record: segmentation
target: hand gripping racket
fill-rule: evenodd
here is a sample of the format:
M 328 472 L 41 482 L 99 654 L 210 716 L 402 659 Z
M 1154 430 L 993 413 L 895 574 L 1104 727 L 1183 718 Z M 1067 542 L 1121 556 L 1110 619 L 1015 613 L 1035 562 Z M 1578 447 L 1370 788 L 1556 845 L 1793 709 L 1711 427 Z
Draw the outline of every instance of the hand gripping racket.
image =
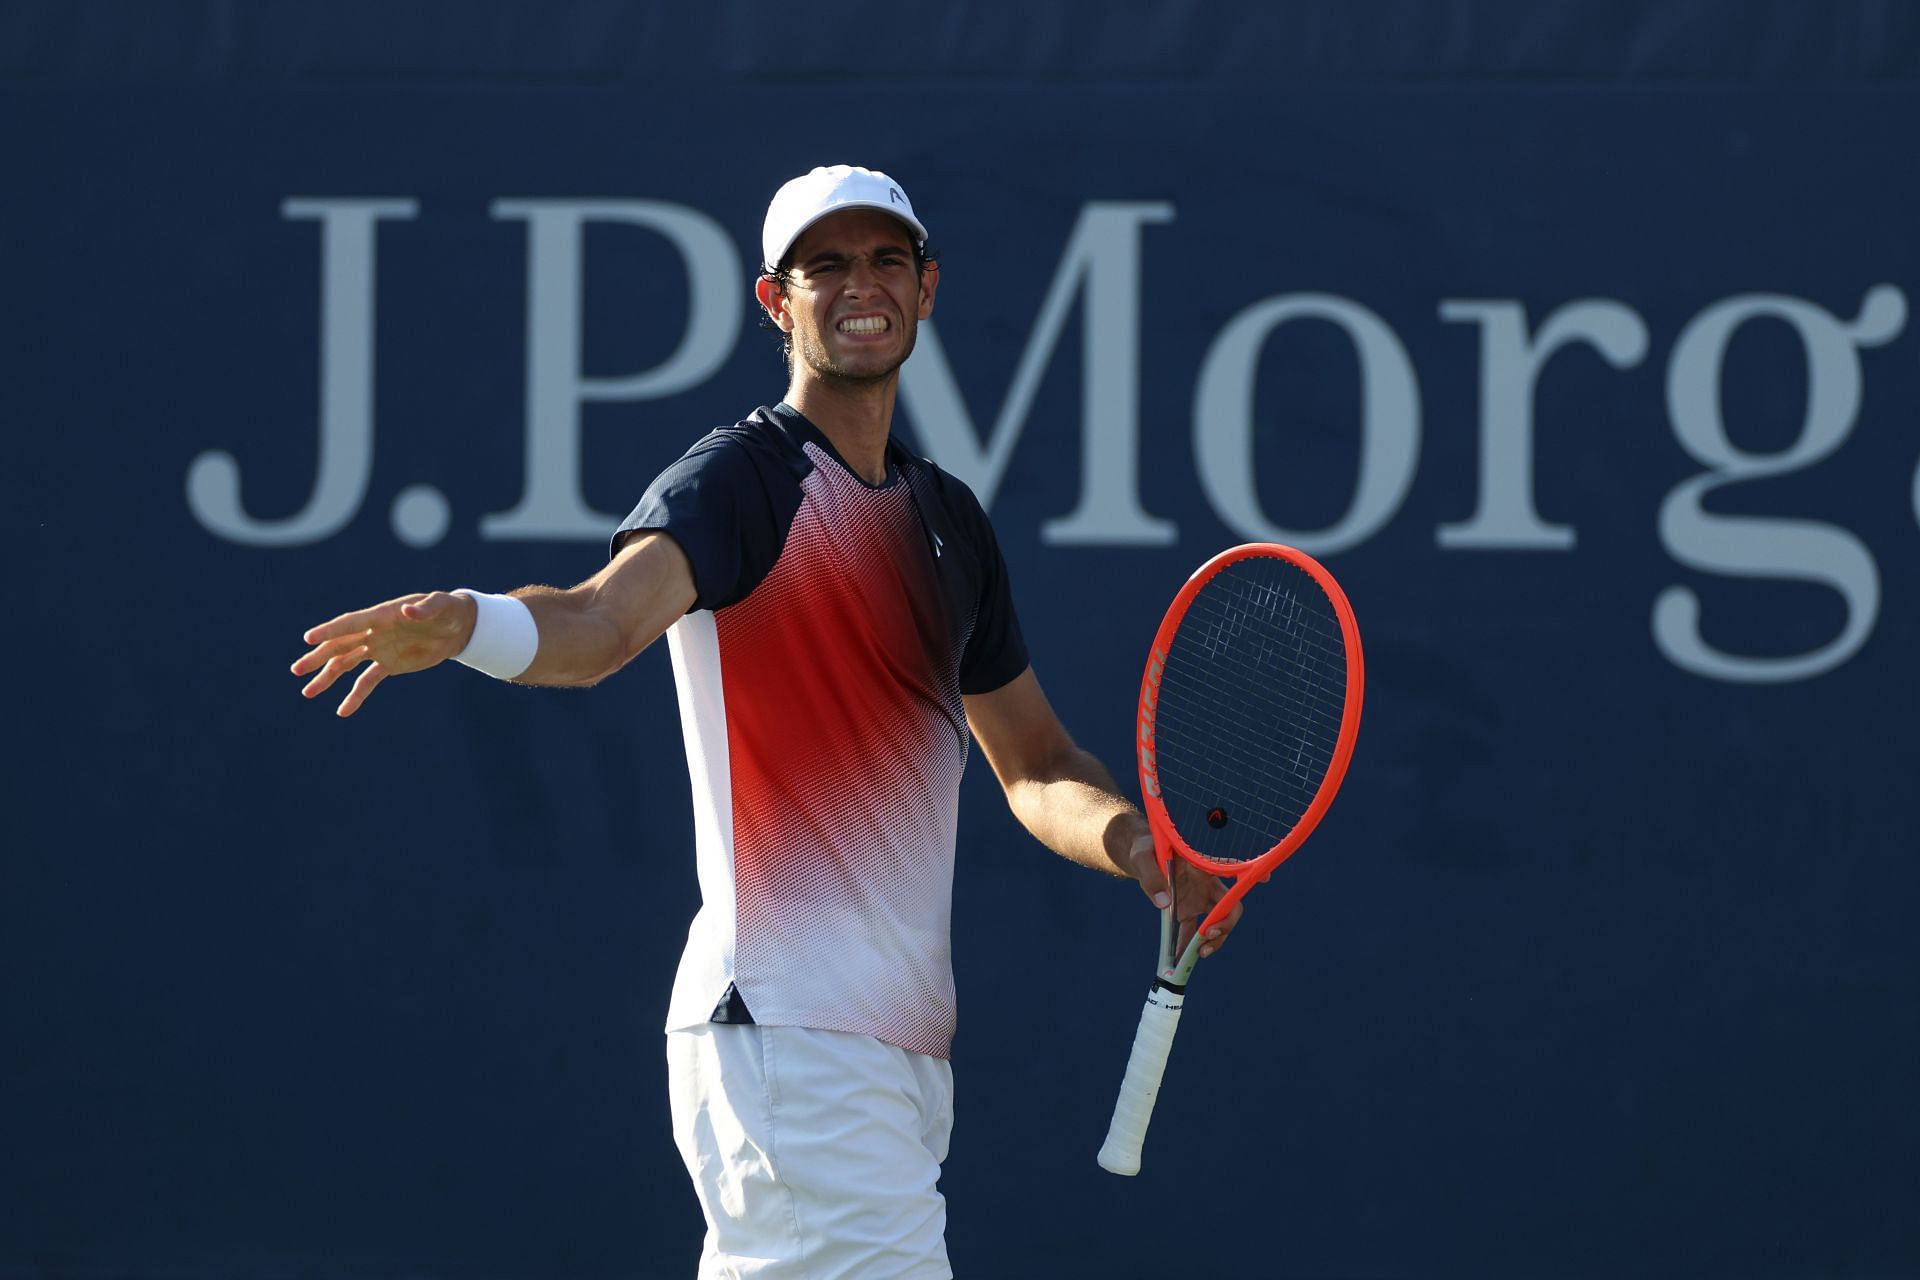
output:
M 1357 625 L 1345 595 L 1326 569 L 1301 551 L 1275 544 L 1247 544 L 1220 553 L 1200 568 L 1178 592 L 1155 636 L 1140 690 L 1136 742 L 1143 802 L 1161 867 L 1171 884 L 1174 858 L 1234 883 L 1204 919 L 1176 961 L 1177 902 L 1162 912 L 1158 974 L 1147 998 L 1099 1164 L 1116 1174 L 1137 1174 L 1144 1138 L 1204 932 L 1227 917 L 1239 899 L 1296 850 L 1322 818 L 1343 779 L 1357 736 L 1363 689 L 1363 661 Z

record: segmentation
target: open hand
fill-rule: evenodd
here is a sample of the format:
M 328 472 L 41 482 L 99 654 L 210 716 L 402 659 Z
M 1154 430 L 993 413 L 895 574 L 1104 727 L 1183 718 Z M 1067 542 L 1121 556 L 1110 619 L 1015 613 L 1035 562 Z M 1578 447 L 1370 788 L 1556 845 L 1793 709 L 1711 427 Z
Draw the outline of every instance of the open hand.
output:
M 351 717 L 385 677 L 422 671 L 462 652 L 471 636 L 477 609 L 469 596 L 442 592 L 412 594 L 336 617 L 305 632 L 302 639 L 313 647 L 290 666 L 294 676 L 314 675 L 301 691 L 309 699 L 319 696 L 346 674 L 365 664 L 335 714 Z

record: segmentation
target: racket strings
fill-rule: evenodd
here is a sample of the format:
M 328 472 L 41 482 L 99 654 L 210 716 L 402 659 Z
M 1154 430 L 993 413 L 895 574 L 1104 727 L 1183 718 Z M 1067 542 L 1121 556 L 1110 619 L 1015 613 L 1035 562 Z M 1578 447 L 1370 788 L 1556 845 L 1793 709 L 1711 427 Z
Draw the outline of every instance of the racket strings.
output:
M 1194 596 L 1168 650 L 1157 701 L 1155 746 L 1162 797 L 1174 827 L 1196 852 L 1224 861 L 1246 861 L 1266 853 L 1297 825 L 1316 795 L 1336 752 L 1346 699 L 1347 654 L 1337 615 L 1316 581 L 1285 560 L 1260 558 L 1237 562 L 1216 575 Z

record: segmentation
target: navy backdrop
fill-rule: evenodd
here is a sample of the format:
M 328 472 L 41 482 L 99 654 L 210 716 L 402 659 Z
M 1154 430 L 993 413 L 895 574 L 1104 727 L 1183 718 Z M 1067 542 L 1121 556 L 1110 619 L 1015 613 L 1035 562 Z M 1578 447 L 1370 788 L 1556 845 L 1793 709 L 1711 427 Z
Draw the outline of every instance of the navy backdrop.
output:
M 961 1006 L 950 1242 L 961 1275 L 1159 1277 L 1202 1266 L 1277 1276 L 1920 1276 L 1920 990 L 1913 652 L 1920 641 L 1920 331 L 1915 327 L 1919 25 L 1905 4 L 953 4 L 925 14 L 733 1 L 667 14 L 611 5 L 15 4 L 0 9 L 0 343 L 15 751 L 0 872 L 0 1277 L 630 1277 L 691 1274 L 699 1217 L 667 1135 L 659 1021 L 694 894 L 685 767 L 663 651 L 592 692 L 526 691 L 453 669 L 389 685 L 351 722 L 301 700 L 286 668 L 312 622 L 409 589 L 576 581 L 602 562 L 606 530 L 691 438 L 781 393 L 778 358 L 745 302 L 762 209 L 778 182 L 816 163 L 868 163 L 905 183 L 944 254 L 943 291 L 902 390 L 901 433 L 976 486 L 1001 532 L 1040 677 L 1081 740 L 1127 773 L 1131 699 L 1156 617 L 1186 572 L 1222 545 L 1273 536 L 1320 553 L 1348 586 L 1369 647 L 1367 716 L 1348 785 L 1311 845 L 1256 895 L 1233 947 L 1202 969 L 1138 1180 L 1093 1165 L 1152 959 L 1153 919 L 1135 891 L 1055 861 L 1014 826 L 979 760 L 968 771 L 955 915 Z

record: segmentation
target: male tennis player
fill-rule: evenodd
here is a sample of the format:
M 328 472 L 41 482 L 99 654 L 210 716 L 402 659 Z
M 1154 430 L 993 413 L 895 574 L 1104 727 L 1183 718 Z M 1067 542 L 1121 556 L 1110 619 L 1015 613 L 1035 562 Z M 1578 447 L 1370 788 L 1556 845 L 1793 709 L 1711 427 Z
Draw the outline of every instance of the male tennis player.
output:
M 409 595 L 314 627 L 294 668 L 311 698 L 365 664 L 337 711 L 351 716 L 384 679 L 453 659 L 497 677 L 535 685 L 590 685 L 615 672 L 664 632 L 669 641 L 693 786 L 698 874 L 703 896 L 679 969 L 666 1026 L 674 1133 L 708 1220 L 700 1276 L 948 1277 L 944 1204 L 936 1184 L 953 1114 L 949 1049 L 956 1017 L 948 931 L 960 782 L 970 735 L 979 742 L 1017 817 L 1046 846 L 1087 867 L 1134 878 L 1158 906 L 1168 894 L 1142 816 L 1058 722 L 1031 668 L 995 536 L 970 490 L 890 437 L 899 372 L 933 306 L 940 273 L 906 193 L 884 173 L 836 165 L 782 185 L 766 213 L 757 299 L 786 344 L 790 380 L 784 401 L 707 435 L 654 481 L 613 538 L 610 564 L 569 591 L 533 585 L 502 596 L 467 590 Z M 1183 916 L 1219 899 L 1219 884 L 1197 875 L 1176 887 Z

